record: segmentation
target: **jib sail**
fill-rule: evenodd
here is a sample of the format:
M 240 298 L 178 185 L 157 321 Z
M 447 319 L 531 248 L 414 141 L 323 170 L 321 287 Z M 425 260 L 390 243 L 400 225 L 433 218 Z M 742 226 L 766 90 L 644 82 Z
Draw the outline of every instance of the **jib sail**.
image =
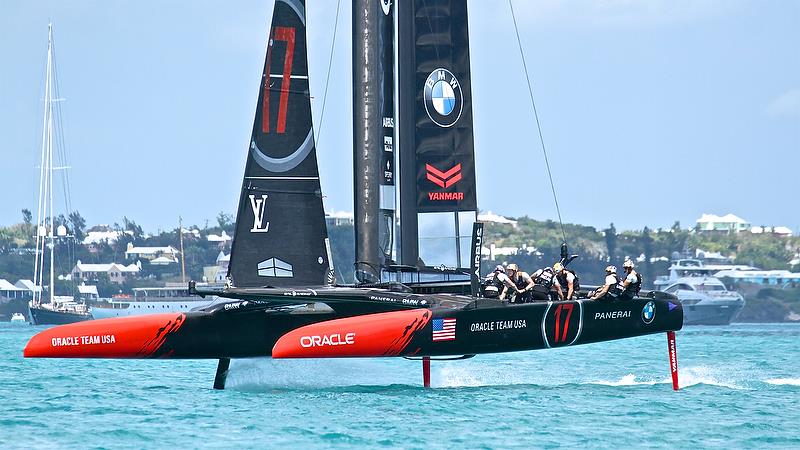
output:
M 231 260 L 228 273 L 231 285 L 238 287 L 323 285 L 332 275 L 312 124 L 307 61 L 305 4 L 303 0 L 276 0 L 253 127 L 237 214 Z
M 476 218 L 475 170 L 472 125 L 471 84 L 466 2 L 461 0 L 413 0 L 402 4 L 398 9 L 398 59 L 405 63 L 399 65 L 399 112 L 401 192 L 401 257 L 404 264 L 444 268 L 468 268 L 472 225 Z

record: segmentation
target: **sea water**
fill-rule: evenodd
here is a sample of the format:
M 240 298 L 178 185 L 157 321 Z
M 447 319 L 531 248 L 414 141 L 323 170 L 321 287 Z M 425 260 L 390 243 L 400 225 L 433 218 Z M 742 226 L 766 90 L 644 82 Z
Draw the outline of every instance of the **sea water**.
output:
M 522 448 L 559 446 L 600 448 L 681 447 L 755 447 L 800 448 L 800 324 L 734 325 L 723 327 L 688 327 L 676 334 L 681 391 L 673 392 L 669 375 L 667 342 L 664 334 L 562 349 L 477 356 L 465 361 L 432 362 L 432 390 L 421 387 L 421 362 L 400 359 L 296 360 L 253 359 L 233 361 L 226 391 L 215 391 L 211 387 L 217 361 L 22 359 L 22 350 L 28 339 L 42 327 L 0 324 L 0 448 L 185 448 L 208 447 L 285 448 Z

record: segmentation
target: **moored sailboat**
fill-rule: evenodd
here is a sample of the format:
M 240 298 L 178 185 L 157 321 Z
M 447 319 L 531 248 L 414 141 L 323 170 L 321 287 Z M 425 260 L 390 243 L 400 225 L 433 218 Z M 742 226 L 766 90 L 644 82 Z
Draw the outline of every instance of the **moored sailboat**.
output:
M 36 234 L 36 245 L 34 275 L 33 282 L 37 288 L 33 290 L 33 297 L 29 303 L 30 322 L 35 325 L 58 324 L 65 324 L 87 320 L 92 318 L 85 303 L 75 301 L 71 296 L 55 296 L 55 253 L 58 241 L 69 239 L 66 228 L 63 224 L 57 225 L 55 220 L 53 188 L 54 182 L 54 155 L 57 146 L 56 137 L 61 123 L 55 116 L 57 98 L 55 94 L 56 87 L 52 24 L 48 28 L 48 45 L 45 84 L 43 132 Z M 48 302 L 43 301 L 46 290 Z M 49 275 L 48 285 L 43 280 Z M 46 268 L 46 258 L 49 263 Z

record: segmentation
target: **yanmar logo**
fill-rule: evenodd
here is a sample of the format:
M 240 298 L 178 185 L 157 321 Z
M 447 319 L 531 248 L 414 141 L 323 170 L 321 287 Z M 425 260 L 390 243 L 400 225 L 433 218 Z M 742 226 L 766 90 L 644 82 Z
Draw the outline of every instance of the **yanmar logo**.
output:
M 449 188 L 453 186 L 462 179 L 462 165 L 459 163 L 451 168 L 444 171 L 438 169 L 430 164 L 426 164 L 426 178 L 433 183 L 442 188 Z M 462 201 L 464 198 L 464 192 L 428 192 L 429 201 Z
M 349 345 L 355 344 L 355 332 L 345 333 L 343 337 L 342 334 L 336 333 L 328 335 L 321 335 L 304 336 L 300 337 L 300 345 L 305 348 L 330 346 Z
M 445 171 L 440 171 L 430 164 L 426 164 L 426 176 L 428 180 L 443 188 L 447 188 L 452 186 L 462 179 L 461 169 L 461 165 L 460 163 Z

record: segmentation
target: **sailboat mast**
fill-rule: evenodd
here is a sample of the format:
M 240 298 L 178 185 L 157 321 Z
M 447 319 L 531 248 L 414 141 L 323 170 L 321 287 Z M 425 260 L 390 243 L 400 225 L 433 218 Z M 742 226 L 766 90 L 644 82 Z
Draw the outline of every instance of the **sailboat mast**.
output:
M 47 95 L 48 106 L 47 145 L 48 160 L 47 164 L 48 182 L 46 187 L 48 188 L 50 225 L 48 232 L 50 247 L 50 272 L 49 295 L 51 305 L 54 305 L 54 268 L 55 232 L 54 215 L 53 192 L 53 110 L 52 80 L 51 80 Z M 52 27 L 50 27 L 49 32 L 48 59 L 48 79 L 52 79 Z
M 395 201 L 393 76 L 394 72 L 394 54 L 393 49 L 394 23 L 393 2 L 366 0 L 354 0 L 353 5 L 352 31 L 354 120 L 353 124 L 354 198 L 354 219 L 356 250 L 356 278 L 362 282 L 379 281 L 381 268 L 392 258 L 394 243 Z
M 39 191 L 37 199 L 36 248 L 34 266 L 34 286 L 40 288 L 33 291 L 33 304 L 36 305 L 40 304 L 42 299 L 42 289 L 43 277 L 45 240 L 46 236 L 45 232 L 46 200 L 46 178 L 47 174 L 46 165 L 49 107 L 50 109 L 50 90 L 52 43 L 52 24 L 48 24 L 48 44 L 46 66 L 45 89 L 43 100 L 44 110 L 42 128 L 42 142 L 40 166 Z
M 185 270 L 185 259 L 184 250 L 183 235 L 182 218 L 183 217 L 179 216 L 179 237 L 181 257 L 181 267 L 182 283 L 184 284 L 186 283 Z

